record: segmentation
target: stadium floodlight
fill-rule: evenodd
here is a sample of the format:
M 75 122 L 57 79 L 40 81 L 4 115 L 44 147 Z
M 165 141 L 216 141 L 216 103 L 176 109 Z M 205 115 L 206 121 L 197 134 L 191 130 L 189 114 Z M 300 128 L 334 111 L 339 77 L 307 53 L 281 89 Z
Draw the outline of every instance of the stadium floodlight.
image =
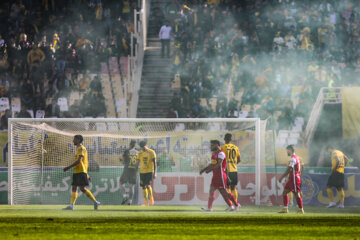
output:
M 149 147 L 156 151 L 159 163 L 158 176 L 154 182 L 154 192 L 156 204 L 161 205 L 203 205 L 207 200 L 204 193 L 208 190 L 208 178 L 199 175 L 199 169 L 205 164 L 209 164 L 211 155 L 209 145 L 210 139 L 217 139 L 224 143 L 223 137 L 227 133 L 233 133 L 233 143 L 239 147 L 241 153 L 242 161 L 240 168 L 252 169 L 249 174 L 242 176 L 241 181 L 252 183 L 251 187 L 254 192 L 250 193 L 254 205 L 260 205 L 261 192 L 261 186 L 267 184 L 266 180 L 264 155 L 265 151 L 265 131 L 264 124 L 257 118 L 209 118 L 169 119 L 165 118 L 147 119 L 80 118 L 76 119 L 65 118 L 41 119 L 9 119 L 8 204 L 68 204 L 71 188 L 71 171 L 63 173 L 63 167 L 75 161 L 74 156 L 75 150 L 72 140 L 74 135 L 81 134 L 84 138 L 84 145 L 87 149 L 89 161 L 89 174 L 92 178 L 89 187 L 98 200 L 104 204 L 121 204 L 122 198 L 120 191 L 119 180 L 124 167 L 120 160 L 122 155 L 133 138 L 138 143 L 142 140 L 147 140 Z M 84 204 L 89 203 L 86 198 L 79 198 L 77 203 Z M 141 191 L 133 195 L 136 199 Z

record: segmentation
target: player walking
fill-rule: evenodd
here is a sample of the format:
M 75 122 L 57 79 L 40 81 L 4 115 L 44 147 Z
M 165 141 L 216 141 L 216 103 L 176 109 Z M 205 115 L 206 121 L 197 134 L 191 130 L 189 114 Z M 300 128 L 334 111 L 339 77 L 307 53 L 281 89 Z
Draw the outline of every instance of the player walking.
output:
M 232 134 L 228 133 L 224 136 L 225 145 L 221 146 L 221 150 L 225 153 L 226 157 L 227 167 L 227 182 L 228 190 L 230 193 L 230 189 L 232 194 L 236 200 L 237 202 L 238 195 L 236 187 L 237 185 L 238 180 L 237 171 L 237 164 L 240 163 L 241 159 L 240 154 L 238 147 L 231 143 L 232 139 Z
M 86 148 L 82 145 L 83 139 L 82 135 L 75 135 L 73 141 L 74 145 L 76 145 L 77 149 L 75 155 L 75 159 L 76 161 L 72 164 L 64 168 L 63 171 L 65 172 L 71 168 L 74 167 L 73 175 L 72 190 L 70 202 L 69 206 L 62 210 L 73 210 L 78 195 L 77 190 L 79 186 L 80 189 L 87 197 L 93 201 L 94 205 L 94 210 L 97 210 L 100 204 L 86 187 L 89 185 L 89 177 L 87 173 L 88 167 L 88 156 Z
M 238 203 L 232 194 L 227 192 L 226 189 L 227 188 L 226 181 L 227 177 L 226 172 L 226 158 L 225 153 L 221 150 L 220 146 L 220 142 L 217 140 L 210 140 L 212 153 L 211 163 L 206 167 L 200 171 L 200 176 L 204 172 L 208 173 L 212 171 L 213 175 L 210 187 L 209 195 L 208 204 L 207 208 L 202 208 L 202 211 L 212 211 L 212 207 L 215 197 L 215 190 L 219 190 L 225 201 L 229 206 L 225 211 L 237 211 L 239 205 Z
M 288 213 L 289 196 L 288 195 L 289 192 L 293 192 L 294 195 L 298 204 L 299 209 L 296 213 L 303 214 L 304 214 L 302 197 L 301 198 L 300 192 L 301 194 L 301 187 L 300 189 L 301 183 L 301 168 L 300 161 L 298 157 L 295 153 L 295 150 L 293 145 L 288 145 L 286 149 L 287 150 L 287 154 L 291 157 L 289 164 L 286 170 L 282 176 L 280 177 L 279 182 L 281 182 L 283 178 L 287 177 L 289 174 L 289 178 L 285 186 L 283 193 L 284 209 L 279 212 L 280 213 Z
M 294 197 L 294 196 L 292 192 L 290 192 L 288 193 L 289 197 L 289 205 L 290 207 L 294 206 L 294 201 L 293 203 Z M 302 176 L 304 172 L 305 166 L 304 168 L 304 163 L 301 158 L 301 157 L 298 156 L 300 163 L 301 169 L 300 171 L 301 173 L 300 176 L 302 180 Z M 303 196 L 301 191 L 300 193 L 301 197 Z M 290 163 L 290 159 L 288 163 L 289 165 Z
M 143 206 L 149 206 L 148 199 L 150 199 L 150 205 L 154 205 L 154 201 L 152 189 L 151 184 L 152 180 L 156 178 L 156 154 L 154 150 L 150 149 L 145 141 L 141 141 L 139 144 L 141 148 L 137 155 L 137 162 L 135 170 L 136 173 L 139 164 L 140 162 L 140 185 L 142 188 L 145 204 L 144 202 Z
M 327 191 L 329 198 L 331 202 L 329 203 L 328 208 L 336 206 L 336 205 L 331 187 L 335 187 L 336 188 L 338 192 L 340 197 L 340 201 L 338 207 L 340 208 L 344 208 L 344 200 L 345 196 L 344 189 L 344 169 L 346 165 L 349 160 L 347 156 L 345 154 L 331 146 L 328 146 L 327 149 L 330 154 L 331 152 L 331 159 L 332 163 L 331 174 L 329 178 L 328 177 L 327 187 Z
M 122 205 L 127 203 L 130 204 L 132 203 L 133 194 L 134 192 L 134 186 L 136 183 L 136 176 L 137 172 L 135 170 L 137 162 L 137 158 L 138 150 L 135 149 L 136 142 L 135 140 L 131 140 L 128 149 L 126 149 L 122 157 L 122 159 L 124 163 L 124 167 L 123 172 L 120 179 L 120 190 L 122 194 L 123 198 Z M 126 190 L 124 186 L 127 182 L 129 185 L 129 193 L 127 196 L 126 191 Z

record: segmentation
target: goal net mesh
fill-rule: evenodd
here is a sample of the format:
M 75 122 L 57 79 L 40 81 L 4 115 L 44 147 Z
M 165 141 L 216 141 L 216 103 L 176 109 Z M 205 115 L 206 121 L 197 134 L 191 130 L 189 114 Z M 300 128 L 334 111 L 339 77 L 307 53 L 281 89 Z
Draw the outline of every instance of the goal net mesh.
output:
M 243 205 L 275 204 L 275 180 L 268 175 L 266 165 L 273 164 L 272 153 L 272 139 L 271 132 L 266 132 L 266 122 L 253 119 L 182 119 L 169 120 L 159 119 L 72 119 L 30 119 L 11 119 L 10 123 L 9 172 L 9 204 L 67 204 L 70 198 L 72 177 L 72 169 L 64 173 L 62 169 L 75 161 L 75 147 L 73 143 L 74 135 L 81 134 L 84 138 L 83 145 L 87 148 L 89 165 L 88 173 L 91 178 L 88 188 L 101 203 L 114 205 L 121 204 L 123 197 L 120 190 L 120 180 L 123 170 L 122 155 L 128 147 L 131 140 L 137 140 L 136 148 L 140 149 L 138 143 L 142 140 L 146 140 L 150 148 L 156 152 L 158 166 L 157 170 L 158 176 L 153 182 L 155 205 L 206 205 L 208 198 L 208 194 L 212 173 L 199 176 L 199 170 L 208 165 L 211 157 L 210 140 L 217 139 L 224 145 L 224 135 L 230 132 L 233 136 L 232 143 L 239 147 L 242 161 L 238 166 L 238 200 Z M 132 204 L 142 204 L 144 200 L 139 185 L 139 175 L 136 183 Z M 80 191 L 76 204 L 92 204 Z M 214 205 L 226 205 L 217 193 Z M 125 184 L 127 191 L 129 186 Z

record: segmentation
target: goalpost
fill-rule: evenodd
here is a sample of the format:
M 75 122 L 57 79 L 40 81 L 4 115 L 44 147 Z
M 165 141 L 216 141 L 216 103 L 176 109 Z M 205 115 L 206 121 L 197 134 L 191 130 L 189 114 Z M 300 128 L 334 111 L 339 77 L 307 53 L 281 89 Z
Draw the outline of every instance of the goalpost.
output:
M 70 197 L 72 171 L 63 172 L 63 168 L 75 161 L 74 155 L 75 149 L 72 140 L 74 135 L 81 134 L 84 138 L 83 144 L 87 148 L 89 161 L 89 174 L 92 179 L 88 187 L 102 204 L 120 204 L 123 198 L 120 191 L 119 182 L 123 169 L 123 164 L 120 159 L 132 139 L 137 141 L 136 149 L 140 140 L 146 140 L 150 148 L 155 150 L 158 160 L 158 176 L 153 182 L 155 205 L 204 205 L 207 201 L 211 174 L 199 176 L 199 170 L 210 162 L 210 140 L 217 139 L 223 144 L 225 133 L 230 133 L 234 136 L 232 143 L 239 147 L 242 159 L 238 172 L 239 179 L 238 188 L 240 204 L 253 205 L 268 204 L 270 193 L 267 179 L 265 157 L 265 139 L 272 139 L 266 135 L 265 129 L 266 123 L 257 118 L 240 119 L 234 118 L 228 119 L 220 118 L 188 119 L 120 119 L 103 118 L 59 119 L 9 119 L 9 133 L 8 200 L 8 204 L 67 204 Z M 143 200 L 138 182 L 133 202 L 140 204 Z M 76 204 L 91 204 L 87 198 L 79 197 Z M 215 205 L 225 204 L 218 196 Z

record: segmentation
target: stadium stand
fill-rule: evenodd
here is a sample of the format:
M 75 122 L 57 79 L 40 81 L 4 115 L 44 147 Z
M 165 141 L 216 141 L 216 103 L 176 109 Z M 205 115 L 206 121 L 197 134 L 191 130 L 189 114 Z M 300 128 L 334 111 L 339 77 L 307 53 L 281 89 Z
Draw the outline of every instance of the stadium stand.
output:
M 176 117 L 245 117 L 276 118 L 276 131 L 289 131 L 295 133 L 285 139 L 279 138 L 279 145 L 290 143 L 303 144 L 302 135 L 309 118 L 312 107 L 322 87 L 332 88 L 359 85 L 360 54 L 356 45 L 359 41 L 358 27 L 359 9 L 355 1 L 336 1 L 332 0 L 314 1 L 220 1 L 152 0 L 149 22 L 147 29 L 147 43 L 142 71 L 137 117 L 166 117 L 172 107 Z M 1 102 L 1 116 L 9 109 L 12 116 L 17 116 L 23 106 L 36 117 L 36 111 L 45 110 L 45 117 L 127 117 L 130 105 L 136 90 L 132 86 L 137 84 L 131 77 L 130 57 L 136 55 L 137 26 L 133 12 L 139 10 L 138 1 L 132 0 L 73 1 L 67 0 L 48 5 L 46 1 L 4 1 L 0 5 L 2 24 L 0 31 L 0 98 L 7 99 L 8 104 Z M 168 20 L 172 28 L 171 58 L 161 58 L 159 28 Z
M 148 73 L 144 66 L 140 99 L 147 103 L 139 104 L 138 116 L 156 117 L 165 116 L 171 107 L 181 117 L 259 117 L 263 120 L 273 116 L 276 120 L 276 130 L 289 131 L 289 136 L 279 142 L 279 146 L 291 143 L 303 145 L 302 136 L 308 121 L 310 113 L 321 88 L 332 88 L 359 85 L 358 77 L 360 53 L 354 46 L 359 38 L 357 25 L 359 20 L 358 8 L 355 1 L 342 2 L 329 0 L 321 1 L 171 1 L 163 0 L 152 3 L 151 17 L 148 36 L 150 45 L 158 48 L 155 50 L 151 48 L 144 53 L 148 58 L 155 55 L 160 56 L 159 42 L 153 38 L 167 19 L 171 22 L 173 37 L 171 46 L 172 78 L 171 90 L 173 95 L 167 109 L 155 112 L 149 109 L 159 110 L 166 104 L 166 100 L 159 102 L 153 99 L 161 97 L 168 98 L 167 94 L 152 86 L 148 86 L 148 76 L 152 70 L 156 73 L 151 78 L 157 78 L 155 86 L 167 85 L 167 75 L 158 71 L 162 67 L 150 68 Z M 155 62 L 159 63 L 161 59 L 151 58 L 143 63 Z M 161 66 L 167 70 L 168 61 Z M 160 80 L 161 75 L 165 78 Z
M 119 92 L 122 92 L 121 73 L 119 63 L 121 57 L 127 59 L 130 46 L 130 35 L 133 30 L 132 19 L 130 13 L 137 9 L 137 1 L 66 1 L 3 1 L 0 5 L 0 15 L 2 22 L 0 32 L 0 53 L 1 99 L 7 99 L 6 103 L 1 101 L 1 114 L 5 115 L 5 110 L 11 108 L 12 115 L 16 118 L 23 104 L 32 117 L 37 112 L 45 111 L 45 117 L 82 117 L 86 116 L 97 117 L 117 117 L 115 102 Z M 103 63 L 106 67 L 107 73 L 102 71 Z M 115 91 L 115 96 L 111 90 Z

